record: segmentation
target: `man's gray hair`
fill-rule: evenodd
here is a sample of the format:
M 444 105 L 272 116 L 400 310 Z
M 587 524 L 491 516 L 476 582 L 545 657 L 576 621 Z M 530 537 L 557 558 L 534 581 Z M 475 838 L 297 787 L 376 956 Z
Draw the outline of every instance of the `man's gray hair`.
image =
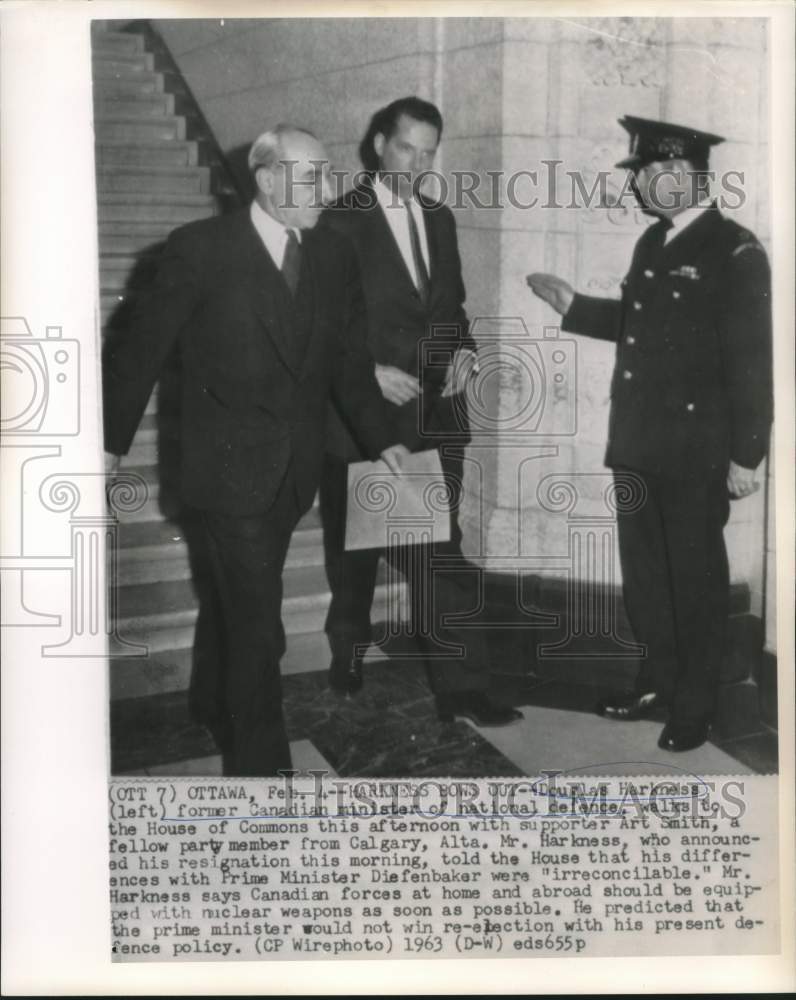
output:
M 304 134 L 314 139 L 318 138 L 310 131 L 302 127 L 288 123 L 280 123 L 273 128 L 261 134 L 254 142 L 248 154 L 248 165 L 252 173 L 262 167 L 269 169 L 281 158 L 283 150 L 283 138 L 289 134 Z

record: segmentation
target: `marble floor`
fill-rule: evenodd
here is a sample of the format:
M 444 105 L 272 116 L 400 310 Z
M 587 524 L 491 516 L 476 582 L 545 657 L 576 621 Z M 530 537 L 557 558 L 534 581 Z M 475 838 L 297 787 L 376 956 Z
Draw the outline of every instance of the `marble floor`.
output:
M 326 670 L 291 671 L 283 678 L 285 709 L 295 768 L 324 768 L 341 777 L 439 777 L 535 776 L 547 768 L 592 775 L 659 773 L 704 775 L 766 773 L 777 771 L 777 734 L 759 722 L 756 688 L 750 684 L 726 685 L 721 691 L 718 714 L 711 741 L 695 751 L 677 755 L 664 753 L 656 745 L 662 723 L 652 720 L 622 725 L 595 717 L 592 710 L 599 693 L 596 685 L 514 675 L 493 676 L 493 696 L 522 709 L 523 721 L 503 729 L 479 729 L 467 722 L 439 723 L 423 667 L 415 660 L 392 657 L 366 661 L 364 689 L 353 697 L 340 697 L 328 689 Z M 220 775 L 222 763 L 210 733 L 191 720 L 184 691 L 113 702 L 111 713 L 112 774 Z

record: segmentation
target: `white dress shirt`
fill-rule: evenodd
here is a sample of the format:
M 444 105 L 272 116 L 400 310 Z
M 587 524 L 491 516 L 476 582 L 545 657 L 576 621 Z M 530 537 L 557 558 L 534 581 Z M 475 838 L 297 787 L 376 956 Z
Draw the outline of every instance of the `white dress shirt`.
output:
M 672 227 L 666 232 L 664 243 L 665 244 L 678 235 L 688 226 L 697 220 L 704 212 L 710 208 L 712 203 L 709 201 L 702 201 L 696 205 L 688 208 L 674 216 L 671 217 Z
M 266 249 L 269 253 L 277 268 L 281 271 L 288 237 L 288 229 L 266 212 L 257 201 L 253 201 L 250 210 L 251 220 Z M 294 229 L 297 239 L 301 242 L 301 229 Z
M 411 211 L 417 226 L 421 250 L 428 274 L 430 275 L 430 261 L 427 236 L 423 210 L 414 198 L 404 203 L 383 181 L 376 179 L 374 186 L 378 202 L 384 213 L 391 231 L 395 239 L 409 274 L 418 289 L 419 284 L 414 264 L 407 211 Z

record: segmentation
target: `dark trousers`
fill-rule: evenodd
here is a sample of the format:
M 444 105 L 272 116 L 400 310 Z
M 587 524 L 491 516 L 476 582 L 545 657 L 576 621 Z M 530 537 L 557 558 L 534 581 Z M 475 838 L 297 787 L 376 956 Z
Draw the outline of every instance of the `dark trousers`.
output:
M 711 716 L 725 646 L 728 611 L 729 573 L 723 530 L 729 516 L 729 499 L 724 478 L 674 481 L 643 475 L 647 497 L 637 511 L 618 513 L 618 530 L 625 605 L 636 639 L 647 647 L 636 685 L 637 693 L 658 692 L 669 705 L 671 721 L 693 722 Z
M 291 535 L 301 515 L 297 502 L 293 475 L 289 471 L 272 506 L 266 513 L 242 517 L 203 512 L 202 525 L 211 578 L 202 598 L 195 640 L 194 672 L 191 694 L 192 709 L 198 718 L 229 733 L 229 750 L 225 757 L 225 773 L 237 776 L 273 776 L 292 765 L 283 715 L 280 661 L 285 649 L 285 636 L 281 620 L 282 574 Z
M 340 459 L 327 455 L 320 490 L 321 515 L 323 520 L 326 570 L 332 596 L 326 623 L 326 630 L 334 660 L 347 664 L 355 657 L 355 646 L 367 647 L 372 640 L 370 611 L 375 589 L 379 560 L 383 555 L 406 576 L 408 582 L 413 633 L 426 660 L 435 694 L 486 690 L 489 685 L 489 666 L 483 629 L 458 627 L 443 624 L 444 616 L 475 611 L 478 603 L 478 570 L 466 567 L 461 552 L 461 534 L 455 512 L 461 496 L 462 456 L 442 455 L 441 464 L 452 500 L 451 537 L 449 542 L 399 547 L 392 551 L 376 549 L 344 551 L 348 465 Z M 462 560 L 461 567 L 434 568 L 431 563 L 435 556 Z

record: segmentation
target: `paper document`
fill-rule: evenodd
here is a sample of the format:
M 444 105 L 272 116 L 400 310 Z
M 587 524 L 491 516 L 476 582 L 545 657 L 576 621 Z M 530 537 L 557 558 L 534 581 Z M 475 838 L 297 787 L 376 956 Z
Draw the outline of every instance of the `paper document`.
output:
M 377 548 L 450 540 L 450 498 L 443 476 L 438 452 L 434 449 L 407 456 L 400 476 L 392 474 L 383 461 L 351 463 L 348 468 L 346 550 Z

